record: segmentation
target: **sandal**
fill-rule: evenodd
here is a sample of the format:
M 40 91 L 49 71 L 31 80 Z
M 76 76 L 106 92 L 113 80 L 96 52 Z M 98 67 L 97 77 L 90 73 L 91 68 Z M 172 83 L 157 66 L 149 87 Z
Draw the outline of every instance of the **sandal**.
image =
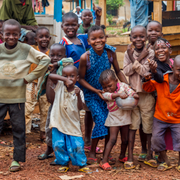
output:
M 147 154 L 145 153 L 141 153 L 138 158 L 137 160 L 141 162 L 144 162 L 146 158 Z
M 65 166 L 61 167 L 58 169 L 58 172 L 63 173 L 67 172 L 69 169 L 69 167 Z
M 83 167 L 78 170 L 80 172 L 88 173 L 92 173 L 92 171 L 87 167 Z
M 116 162 L 116 158 L 114 158 L 111 156 L 109 156 L 108 159 L 108 161 L 110 165 L 114 165 Z
M 122 159 L 119 158 L 119 162 L 124 163 L 127 161 L 128 161 L 128 157 L 125 157 Z
M 102 163 L 101 161 L 99 165 L 103 170 L 107 171 L 111 171 L 112 169 L 112 168 L 109 164 L 108 162 L 107 162 L 103 164 Z
M 136 166 L 132 163 L 134 162 L 126 161 L 124 164 L 124 168 L 127 170 L 134 169 L 135 167 Z
M 96 154 L 102 154 L 104 152 L 98 147 L 96 147 Z M 91 150 L 91 146 L 84 146 L 84 149 L 90 151 Z
M 55 161 L 53 161 L 49 164 L 52 166 L 60 165 L 58 163 L 57 165 Z
M 157 169 L 160 171 L 164 171 L 168 170 L 172 168 L 172 166 L 169 166 L 165 163 L 161 163 L 158 167 Z
M 20 164 L 16 161 L 14 161 L 10 164 L 12 165 L 9 167 L 10 172 L 16 172 L 20 170 L 21 168 Z
M 88 165 L 97 164 L 97 158 L 87 158 L 87 163 Z
M 151 160 L 145 160 L 144 163 L 145 164 L 155 168 L 158 166 L 157 163 L 158 162 L 154 159 L 149 159 Z
M 154 158 L 157 162 L 159 155 L 155 155 Z
M 179 173 L 180 171 L 180 165 L 176 167 L 175 168 Z
M 54 157 L 54 155 L 52 154 L 48 155 L 46 154 L 42 154 L 38 156 L 39 161 L 40 160 L 43 160 Z

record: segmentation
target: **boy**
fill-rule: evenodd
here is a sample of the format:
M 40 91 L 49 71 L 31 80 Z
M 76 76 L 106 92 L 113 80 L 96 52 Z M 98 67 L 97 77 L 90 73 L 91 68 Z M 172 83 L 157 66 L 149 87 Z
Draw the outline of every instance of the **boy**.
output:
M 42 160 L 53 157 L 51 154 L 53 152 L 52 145 L 52 131 L 49 127 L 50 120 L 50 116 L 54 99 L 55 94 L 53 89 L 52 88 L 53 84 L 51 80 L 50 80 L 48 76 L 50 74 L 49 70 L 44 77 L 43 84 L 45 83 L 46 85 L 45 89 L 48 102 L 51 104 L 49 107 L 46 122 L 45 132 L 46 134 L 46 140 L 47 148 L 45 152 L 37 157 L 39 158 L 37 159 Z M 51 63 L 49 66 L 54 69 L 52 69 L 50 70 L 52 74 L 55 74 L 62 75 L 62 67 L 63 67 L 70 64 L 73 65 L 73 59 L 71 58 L 66 58 L 66 50 L 64 46 L 60 44 L 56 43 L 50 47 L 50 51 L 49 55 L 51 59 Z M 42 91 L 43 93 L 43 86 L 45 85 L 41 85 L 41 88 L 39 92 L 38 93 L 39 95 Z M 52 165 L 56 164 L 54 162 L 50 163 Z M 62 65 L 58 66 L 58 64 L 62 63 Z M 39 96 L 38 97 L 39 99 Z
M 76 7 L 76 12 L 75 13 L 78 17 L 78 22 L 80 25 L 82 21 L 81 17 L 81 13 L 80 10 L 81 12 L 81 7 L 79 6 Z
M 148 152 L 147 161 L 151 160 L 152 158 L 151 147 L 151 140 L 152 128 L 154 109 L 154 105 L 155 101 L 153 96 L 144 92 L 143 91 L 142 86 L 141 79 L 144 75 L 144 74 L 150 70 L 148 61 L 146 60 L 148 59 L 152 60 L 154 57 L 154 51 L 150 49 L 148 51 L 148 47 L 145 47 L 145 43 L 147 39 L 146 29 L 142 26 L 139 25 L 132 28 L 131 33 L 130 39 L 132 43 L 133 44 L 129 45 L 127 50 L 125 53 L 124 62 L 124 66 L 123 70 L 126 76 L 130 76 L 129 77 L 130 86 L 138 93 L 139 97 L 139 101 L 137 107 L 132 110 L 132 123 L 130 126 L 129 136 L 128 155 L 128 160 L 124 165 L 125 169 L 131 169 L 136 167 L 133 164 L 133 150 L 135 138 L 136 130 L 139 129 L 139 125 L 142 123 L 144 133 L 147 134 L 148 148 Z M 132 45 L 134 45 L 135 49 L 132 48 Z
M 9 111 L 13 134 L 14 151 L 13 156 L 13 161 L 10 167 L 10 171 L 16 171 L 20 170 L 20 165 L 18 161 L 25 162 L 26 143 L 25 140 L 25 115 L 24 113 L 26 97 L 25 95 L 26 91 L 26 84 L 36 79 L 44 74 L 47 69 L 50 60 L 48 56 L 36 50 L 29 45 L 18 42 L 20 36 L 21 26 L 16 20 L 10 19 L 4 23 L 2 28 L 4 43 L 0 45 L 0 80 L 1 87 L 0 90 L 0 134 L 2 131 L 2 127 L 4 118 L 6 115 L 7 111 Z M 37 68 L 29 74 L 28 73 L 30 66 L 33 63 L 38 64 Z
M 165 74 L 164 75 L 164 79 L 162 83 L 158 83 L 154 80 L 149 80 L 151 79 L 151 75 L 152 74 L 148 73 L 144 75 L 147 82 L 146 81 L 143 85 L 143 89 L 147 92 L 152 92 L 156 90 L 157 92 L 157 99 L 154 116 L 153 123 L 153 127 L 152 138 L 151 140 L 152 144 L 151 146 L 153 150 L 160 153 L 161 158 L 164 163 L 162 163 L 158 166 L 158 170 L 159 170 L 163 171 L 171 168 L 170 163 L 166 154 L 166 146 L 164 137 L 167 129 L 170 128 L 173 141 L 173 150 L 179 152 L 179 156 L 178 167 L 175 168 L 180 172 L 180 138 L 179 134 L 180 130 L 180 105 L 179 107 L 180 99 L 180 85 L 179 87 L 180 81 L 180 57 L 179 55 L 175 57 L 174 63 L 172 67 L 173 72 L 169 71 Z M 160 160 L 159 157 L 158 160 Z
M 90 172 L 89 168 L 85 168 L 87 159 L 84 150 L 84 143 L 82 137 L 80 122 L 79 112 L 83 107 L 84 99 L 83 92 L 74 84 L 78 81 L 79 77 L 78 75 L 78 71 L 76 67 L 72 65 L 68 65 L 62 69 L 62 76 L 54 74 L 50 74 L 49 77 L 53 82 L 56 86 L 54 90 L 55 92 L 55 97 L 52 109 L 50 118 L 51 118 L 49 127 L 52 128 L 52 143 L 56 158 L 54 162 L 63 166 L 59 168 L 59 172 L 67 172 L 69 169 L 68 164 L 71 159 L 73 165 L 80 166 L 80 169 L 77 171 L 86 172 Z
M 25 105 L 25 109 L 26 125 L 26 134 L 31 133 L 31 127 L 32 121 L 31 117 L 37 103 L 37 99 L 36 96 L 39 88 L 39 84 L 41 83 L 43 77 L 40 78 L 35 80 L 31 83 L 27 85 L 26 96 L 27 97 Z M 32 47 L 41 52 L 47 54 L 45 55 L 49 55 L 49 51 L 48 46 L 51 38 L 50 35 L 49 30 L 45 27 L 39 27 L 36 32 L 36 36 L 35 39 L 38 45 L 36 46 L 32 46 Z M 43 141 L 45 138 L 45 127 L 47 115 L 47 112 L 50 105 L 47 100 L 45 93 L 44 95 L 39 98 L 40 119 L 40 139 Z M 31 73 L 37 66 L 36 64 L 32 64 L 30 68 L 29 73 Z

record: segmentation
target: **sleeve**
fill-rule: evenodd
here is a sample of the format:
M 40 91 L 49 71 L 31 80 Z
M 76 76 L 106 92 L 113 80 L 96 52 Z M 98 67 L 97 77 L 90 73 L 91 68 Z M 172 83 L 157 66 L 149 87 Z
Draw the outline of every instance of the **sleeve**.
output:
M 59 89 L 63 87 L 64 86 L 64 82 L 62 81 L 58 81 L 54 88 L 54 90 L 55 94 L 58 90 Z
M 83 91 L 81 90 L 80 89 L 80 94 L 82 102 L 85 103 Z
M 121 86 L 123 86 L 124 90 L 128 95 L 129 96 L 134 96 L 132 95 L 136 92 L 130 88 L 129 85 L 125 84 L 126 83 L 121 82 Z
M 143 89 L 147 92 L 152 92 L 156 90 L 155 83 L 155 81 L 153 80 L 149 80 L 151 81 L 148 81 L 144 83 L 143 84 Z
M 160 68 L 157 67 L 156 71 L 158 72 L 156 73 L 154 73 L 153 76 L 155 81 L 159 83 L 162 83 L 164 79 L 163 73 Z
M 126 50 L 124 58 L 124 62 L 123 71 L 126 76 L 130 76 L 134 74 L 135 73 L 135 69 L 134 71 L 132 67 L 133 67 L 133 64 L 130 59 L 127 53 L 127 52 Z
M 45 54 L 36 50 L 35 49 L 31 47 L 29 51 L 29 53 L 27 59 L 30 63 L 34 63 L 39 65 L 29 74 L 24 77 L 27 82 L 31 82 L 36 79 L 39 78 L 39 77 L 44 75 L 47 69 L 50 62 L 50 58 Z
M 112 93 L 106 92 L 101 95 L 107 100 L 110 101 L 112 101 Z
M 12 19 L 12 6 L 11 2 L 7 0 L 3 0 L 3 3 L 1 8 L 0 9 L 0 20 L 3 20 Z

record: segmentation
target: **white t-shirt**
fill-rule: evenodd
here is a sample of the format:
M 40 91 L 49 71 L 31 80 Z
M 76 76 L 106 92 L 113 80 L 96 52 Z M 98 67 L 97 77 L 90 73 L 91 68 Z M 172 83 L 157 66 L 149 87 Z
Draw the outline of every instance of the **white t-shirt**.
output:
M 52 127 L 56 128 L 61 132 L 67 135 L 82 137 L 82 134 L 80 126 L 80 119 L 79 110 L 77 106 L 77 97 L 74 90 L 72 92 L 68 92 L 65 85 L 64 86 L 64 82 L 60 81 L 59 80 L 54 90 L 55 92 L 55 97 L 51 113 L 50 119 L 50 123 L 49 127 L 52 128 Z M 80 91 L 82 102 L 84 102 L 84 96 L 82 91 Z
M 75 13 L 78 17 L 78 24 L 81 24 L 82 22 L 81 16 L 81 12 L 80 11 L 78 15 L 76 11 Z

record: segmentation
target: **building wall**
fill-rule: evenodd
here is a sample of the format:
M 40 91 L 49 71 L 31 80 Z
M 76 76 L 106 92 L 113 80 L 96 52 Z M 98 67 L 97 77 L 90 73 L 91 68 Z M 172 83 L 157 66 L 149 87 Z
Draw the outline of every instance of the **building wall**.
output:
M 130 4 L 129 0 L 124 0 L 124 6 L 120 7 L 118 13 L 118 20 L 125 20 L 125 11 L 126 13 L 126 20 L 130 20 L 131 15 L 130 10 Z

